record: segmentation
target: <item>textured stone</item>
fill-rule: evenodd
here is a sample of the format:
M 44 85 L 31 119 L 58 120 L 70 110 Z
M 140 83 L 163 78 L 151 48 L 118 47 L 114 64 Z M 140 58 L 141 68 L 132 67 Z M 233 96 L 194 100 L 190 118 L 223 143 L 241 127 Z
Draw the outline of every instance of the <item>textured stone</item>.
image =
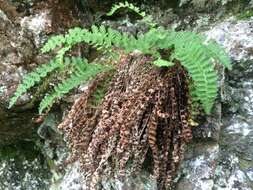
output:
M 253 60 L 253 19 L 252 19 L 241 21 L 236 20 L 234 17 L 232 17 L 226 21 L 216 25 L 208 31 L 206 33 L 209 37 L 210 38 L 214 39 L 226 49 L 230 56 L 234 61 L 246 61 Z
M 214 39 L 226 49 L 233 61 L 233 71 L 229 72 L 228 79 L 221 91 L 224 107 L 217 106 L 218 114 L 208 118 L 208 122 L 195 130 L 195 142 L 189 145 L 180 171 L 176 180 L 176 190 L 252 190 L 253 172 L 253 124 L 253 63 L 253 19 L 239 21 L 234 18 L 212 24 L 213 15 L 205 13 L 198 15 L 196 19 L 195 14 L 179 16 L 172 9 L 163 12 L 159 9 L 155 19 L 160 20 L 163 13 L 164 17 L 160 24 L 178 29 L 186 28 L 198 31 L 203 31 L 202 27 L 210 27 L 206 33 L 209 37 Z M 27 139 L 34 126 L 31 119 L 34 115 L 33 111 L 27 111 L 20 113 L 12 113 L 5 108 L 11 95 L 24 74 L 34 67 L 38 58 L 37 49 L 43 42 L 45 37 L 43 33 L 47 33 L 51 26 L 50 15 L 46 10 L 38 11 L 34 14 L 27 15 L 21 18 L 21 27 L 13 23 L 13 19 L 4 10 L 0 10 L 0 117 L 0 144 L 13 143 L 15 139 Z M 0 180 L 6 189 L 11 189 L 13 185 L 17 189 L 21 186 L 12 182 L 16 174 L 21 176 L 16 182 L 23 182 L 23 187 L 27 189 L 37 189 L 43 186 L 49 186 L 46 178 L 51 177 L 52 182 L 51 189 L 81 189 L 81 176 L 78 163 L 68 166 L 66 174 L 62 177 L 56 165 L 62 163 L 66 156 L 66 150 L 55 130 L 58 118 L 54 114 L 49 116 L 39 128 L 38 134 L 45 142 L 39 146 L 46 157 L 46 161 L 51 163 L 50 168 L 53 176 L 46 176 L 44 172 L 48 172 L 48 168 L 43 170 L 38 159 L 21 162 L 21 168 L 27 169 L 25 175 L 18 172 L 13 160 L 6 160 L 0 163 Z M 146 29 L 137 22 L 132 25 L 128 19 L 115 24 L 116 28 L 135 34 Z M 155 189 L 155 184 L 143 173 L 143 183 L 140 183 L 140 189 Z M 192 0 L 200 8 L 205 10 L 207 0 Z M 22 106 L 31 99 L 27 93 L 16 104 Z M 231 0 L 221 0 L 222 4 L 227 4 Z M 117 183 L 116 189 L 121 189 L 121 184 Z M 110 183 L 106 183 L 105 187 L 111 188 Z M 217 0 L 209 3 L 216 5 Z M 220 118 L 223 124 L 220 130 Z M 186 4 L 191 1 L 180 1 Z M 179 22 L 181 16 L 184 20 Z
M 34 146 L 34 142 L 25 141 L 21 141 L 15 145 L 11 145 L 0 147 L 0 190 L 19 190 L 23 189 L 27 190 L 42 189 L 46 189 L 50 183 L 49 179 L 51 175 L 50 171 L 46 162 L 42 161 L 45 159 Z
M 25 66 L 33 59 L 34 55 L 34 47 L 33 43 L 30 39 L 29 33 L 24 33 L 8 19 L 6 15 L 2 12 L 0 19 L 0 61 L 0 84 L 2 91 L 0 98 L 0 102 L 6 105 L 10 97 L 13 93 L 18 83 L 21 81 L 22 77 L 26 72 Z M 27 96 L 23 96 L 18 103 L 22 104 L 29 99 Z
M 252 135 L 253 137 L 253 104 L 252 100 L 253 96 L 253 84 L 252 86 L 253 76 L 252 62 L 253 54 L 252 50 L 253 44 L 253 19 L 238 21 L 232 18 L 213 26 L 206 33 L 210 38 L 214 39 L 223 46 L 230 56 L 233 62 L 233 70 L 228 73 L 228 78 L 225 83 L 225 89 L 222 95 L 222 100 L 225 104 L 222 109 L 221 115 L 223 126 L 220 132 L 220 137 L 218 143 L 209 143 L 200 145 L 202 148 L 207 147 L 203 152 L 198 151 L 200 146 L 189 146 L 189 150 L 185 156 L 185 160 L 182 164 L 182 168 L 176 190 L 186 189 L 189 190 L 204 190 L 208 189 L 217 190 L 252 190 L 253 142 Z M 208 147 L 218 147 L 214 155 Z

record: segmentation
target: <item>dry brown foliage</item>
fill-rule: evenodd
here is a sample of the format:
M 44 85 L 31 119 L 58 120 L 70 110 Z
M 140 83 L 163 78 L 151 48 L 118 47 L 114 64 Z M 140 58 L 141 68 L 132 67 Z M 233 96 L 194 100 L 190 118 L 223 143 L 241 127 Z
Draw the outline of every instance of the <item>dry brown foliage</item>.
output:
M 59 127 L 64 133 L 72 153 L 72 159 L 78 159 L 81 164 L 85 177 L 85 182 L 90 189 L 101 189 L 100 182 L 112 179 L 117 179 L 124 183 L 127 176 L 138 176 L 139 173 L 147 163 L 152 165 L 152 176 L 157 182 L 157 187 L 162 190 L 169 187 L 181 160 L 183 159 L 184 146 L 191 138 L 191 129 L 188 124 L 189 114 L 189 99 L 188 78 L 184 69 L 177 62 L 174 67 L 166 68 L 157 68 L 147 63 L 151 60 L 148 56 L 133 55 L 122 56 L 116 73 L 112 79 L 107 92 L 101 104 L 97 107 L 92 106 L 92 95 L 98 86 L 107 77 L 107 74 L 101 74 L 88 85 L 88 89 L 75 103 L 69 113 Z M 134 189 L 134 187 L 128 186 L 123 189 Z

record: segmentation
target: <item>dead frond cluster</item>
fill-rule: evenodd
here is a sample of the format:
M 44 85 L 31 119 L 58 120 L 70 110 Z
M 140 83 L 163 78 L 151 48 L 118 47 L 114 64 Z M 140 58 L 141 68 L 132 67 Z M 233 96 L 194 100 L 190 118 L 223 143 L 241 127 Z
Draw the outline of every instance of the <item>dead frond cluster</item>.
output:
M 188 78 L 184 69 L 178 64 L 169 68 L 157 68 L 147 63 L 152 59 L 146 56 L 128 55 L 121 58 L 117 71 L 110 82 L 106 93 L 101 103 L 97 106 L 92 105 L 94 97 L 94 93 L 108 76 L 108 74 L 101 74 L 88 85 L 88 89 L 85 92 L 75 103 L 63 122 L 58 126 L 64 133 L 69 146 L 71 150 L 73 159 L 78 159 L 81 164 L 83 172 L 85 176 L 85 182 L 89 189 L 101 189 L 101 182 L 116 179 L 124 183 L 127 177 L 138 177 L 139 172 L 145 168 L 150 168 L 152 178 L 156 179 L 158 189 L 165 189 L 169 186 L 183 156 L 185 143 L 191 139 L 191 129 L 188 124 L 189 114 L 189 99 Z M 123 189 L 134 189 L 134 183 L 129 185 Z

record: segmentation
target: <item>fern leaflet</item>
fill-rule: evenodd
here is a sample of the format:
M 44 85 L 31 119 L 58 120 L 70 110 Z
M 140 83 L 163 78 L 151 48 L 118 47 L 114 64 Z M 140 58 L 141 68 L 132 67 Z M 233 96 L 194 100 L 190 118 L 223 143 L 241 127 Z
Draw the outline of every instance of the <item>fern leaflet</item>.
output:
M 47 76 L 47 75 L 55 70 L 60 67 L 60 64 L 55 60 L 51 60 L 48 64 L 44 64 L 36 68 L 35 71 L 32 72 L 26 75 L 25 76 L 21 84 L 19 84 L 13 96 L 10 100 L 9 104 L 9 108 L 11 108 L 16 102 L 20 96 L 26 92 L 32 87 L 36 84 L 40 82 L 42 79 L 43 78 Z
M 137 14 L 141 16 L 141 17 L 145 17 L 146 15 L 147 14 L 143 11 L 140 11 L 140 9 L 132 4 L 133 3 L 130 3 L 126 1 L 124 2 L 126 3 L 122 3 L 122 2 L 118 4 L 115 4 L 107 14 L 107 16 L 113 16 L 111 15 L 115 14 L 115 12 L 122 8 L 127 8 L 133 11 Z
M 147 15 L 145 12 L 140 10 L 139 7 L 134 6 L 133 4 L 126 1 L 124 2 L 126 3 L 122 3 L 122 2 L 118 4 L 115 4 L 107 14 L 107 16 L 111 16 L 116 13 L 119 9 L 123 8 L 126 9 L 126 8 L 134 12 L 141 17 L 142 17 L 142 22 L 147 24 L 147 25 L 151 27 L 149 28 L 153 28 L 158 24 L 154 22 L 152 17 L 151 15 Z
M 110 67 L 99 64 L 94 64 L 96 63 L 89 64 L 86 59 L 84 59 L 72 57 L 71 59 L 71 63 L 74 64 L 75 68 L 74 72 L 70 75 L 70 77 L 63 81 L 61 83 L 54 87 L 54 89 L 52 93 L 45 96 L 41 102 L 39 106 L 39 113 L 41 114 L 46 108 L 50 108 L 57 99 L 60 98 L 74 88 L 86 81 L 88 81 L 95 77 L 97 74 L 103 71 L 110 69 Z
M 63 35 L 57 35 L 52 37 L 51 36 L 50 40 L 48 40 L 46 44 L 41 48 L 41 52 L 44 53 L 50 52 L 50 51 L 54 49 L 58 46 L 61 46 L 64 42 L 65 44 L 65 39 Z

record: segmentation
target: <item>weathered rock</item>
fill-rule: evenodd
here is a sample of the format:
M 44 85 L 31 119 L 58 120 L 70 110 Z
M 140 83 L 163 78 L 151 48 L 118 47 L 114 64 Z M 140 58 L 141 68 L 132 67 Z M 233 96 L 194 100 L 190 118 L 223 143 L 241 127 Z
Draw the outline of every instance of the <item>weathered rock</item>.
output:
M 9 18 L 10 14 L 5 14 L 5 12 L 9 12 L 10 8 L 1 4 L 1 7 L 7 9 L 0 10 L 0 123 L 0 144 L 10 144 L 25 138 L 30 140 L 35 130 L 35 125 L 31 119 L 35 116 L 36 110 L 31 110 L 32 104 L 28 104 L 32 97 L 27 93 L 21 96 L 18 100 L 14 108 L 10 110 L 7 109 L 9 101 L 17 86 L 21 81 L 23 76 L 38 64 L 42 62 L 46 59 L 42 57 L 37 57 L 38 51 L 38 46 L 40 46 L 41 33 L 45 31 L 48 26 L 49 18 L 43 13 L 40 14 L 43 16 L 37 15 L 32 19 L 29 17 L 24 17 L 21 21 L 21 25 L 18 24 L 18 20 L 15 16 L 15 20 L 13 22 L 13 18 Z M 15 10 L 12 6 L 11 10 Z M 24 110 L 28 110 L 25 113 Z
M 18 101 L 14 109 L 7 109 L 9 100 L 23 76 L 35 66 L 38 60 L 36 57 L 38 50 L 36 49 L 33 31 L 29 27 L 21 26 L 19 24 L 19 15 L 16 11 L 17 9 L 10 4 L 9 1 L 0 1 L 0 190 L 10 190 L 25 189 L 29 190 L 38 189 L 46 189 L 50 181 L 51 175 L 46 158 L 40 153 L 38 147 L 33 143 L 38 137 L 36 134 L 36 124 L 32 121 L 37 111 L 32 109 L 28 109 L 27 104 L 30 100 L 29 94 L 24 94 Z
M 239 21 L 232 17 L 232 18 L 215 26 L 210 30 L 206 33 L 209 37 L 214 39 L 219 43 L 223 45 L 223 46 L 229 54 L 231 58 L 235 61 L 249 61 L 253 59 L 253 35 L 252 37 L 253 31 L 253 21 L 252 19 Z
M 54 189 L 69 190 L 83 190 L 82 180 L 83 178 L 81 172 L 79 171 L 80 167 L 79 163 L 77 161 L 76 163 L 69 165 L 64 176 L 50 187 L 50 189 Z
M 229 72 L 228 80 L 226 81 L 222 99 L 225 105 L 222 109 L 222 117 L 223 127 L 221 128 L 219 142 L 217 143 L 200 145 L 201 148 L 206 147 L 206 150 L 195 152 L 200 149 L 198 146 L 189 147 L 190 151 L 185 155 L 186 157 L 182 165 L 181 173 L 177 187 L 178 190 L 184 189 L 191 190 L 203 190 L 207 189 L 218 190 L 248 190 L 252 189 L 253 150 L 252 152 L 253 141 L 252 137 L 253 133 L 253 104 L 252 100 L 253 92 L 253 87 L 252 83 L 253 79 L 252 58 L 253 54 L 252 50 L 253 44 L 253 19 L 238 21 L 231 19 L 220 23 L 205 33 L 214 39 L 224 47 L 229 54 L 233 61 L 233 70 Z M 216 147 L 215 154 L 209 149 Z M 194 156 L 192 157 L 192 151 Z
M 176 190 L 248 190 L 253 189 L 253 152 L 252 148 L 253 142 L 252 138 L 253 134 L 253 76 L 253 19 L 237 21 L 234 17 L 213 26 L 207 33 L 212 38 L 225 47 L 232 59 L 234 67 L 221 91 L 224 107 L 217 107 L 217 115 L 210 118 L 208 122 L 195 130 L 195 137 L 198 141 L 190 144 L 177 179 Z M 33 137 L 34 125 L 31 120 L 34 115 L 33 111 L 12 113 L 5 108 L 9 99 L 23 75 L 33 68 L 37 62 L 42 63 L 44 59 L 36 56 L 37 50 L 45 40 L 47 32 L 51 32 L 51 16 L 47 9 L 35 12 L 25 11 L 26 15 L 20 18 L 20 27 L 12 22 L 19 16 L 14 8 L 9 6 L 7 10 L 0 10 L 0 121 L 0 144 L 11 144 L 22 139 L 29 139 Z M 48 117 L 40 127 L 38 132 L 40 137 L 44 140 L 40 148 L 47 158 L 38 158 L 31 160 L 24 159 L 20 161 L 8 159 L 0 162 L 0 189 L 48 189 L 50 177 L 53 183 L 51 189 L 81 189 L 81 177 L 78 164 L 70 165 L 65 176 L 58 170 L 57 165 L 62 163 L 66 157 L 67 153 L 61 138 L 54 128 L 59 118 L 55 117 L 56 113 Z M 191 16 L 183 15 L 178 16 L 172 9 L 163 12 L 159 9 L 155 17 L 162 25 L 172 27 L 176 29 L 191 29 L 204 31 L 202 27 L 208 27 L 213 20 L 214 15 L 205 13 Z M 187 3 L 201 11 L 208 5 L 208 11 L 222 4 L 230 5 L 231 0 L 217 0 L 213 1 L 201 0 L 182 0 L 181 4 L 184 8 Z M 146 29 L 137 22 L 131 25 L 129 20 L 125 20 L 124 25 L 115 23 L 117 27 L 121 25 L 120 29 L 135 34 Z M 63 22 L 70 27 L 72 21 L 67 19 L 59 15 L 65 15 L 59 7 L 61 14 L 55 14 L 56 27 L 61 26 Z M 143 174 L 143 180 L 140 187 L 144 189 L 155 189 L 155 185 Z M 17 105 L 23 106 L 31 99 L 27 93 L 18 101 Z M 101 10 L 106 11 L 104 7 L 96 3 L 90 6 L 92 10 Z M 42 160 L 50 162 L 51 175 L 47 164 L 41 164 Z M 35 0 L 24 1 L 30 8 Z M 220 132 L 220 121 L 221 113 L 223 125 Z M 22 8 L 24 3 L 19 1 L 18 5 Z M 60 16 L 63 20 L 56 23 Z M 251 0 L 249 5 L 253 7 L 253 1 Z M 217 126 L 208 127 L 211 123 Z M 115 189 L 120 189 L 119 183 Z M 25 168 L 25 172 L 19 172 Z M 29 183 L 30 179 L 35 183 Z M 84 16 L 83 20 L 89 18 Z M 108 7 L 108 3 L 104 2 Z
M 41 34 L 51 31 L 52 23 L 50 12 L 49 10 L 45 10 L 37 14 L 29 16 L 23 17 L 20 22 L 21 27 L 30 31 L 33 33 L 34 41 L 35 44 L 37 48 L 40 48 L 42 43 L 44 42 L 44 39 L 42 35 Z
M 217 161 L 219 154 L 219 145 L 216 143 L 196 143 L 189 147 L 189 152 L 186 153 L 186 157 L 185 160 L 181 166 L 182 173 L 181 174 L 182 177 L 181 180 L 179 175 L 179 182 L 176 189 L 179 190 L 185 190 L 183 189 L 192 190 L 212 190 L 213 186 L 214 186 L 214 182 L 213 178 L 215 174 L 215 169 L 216 165 L 215 164 Z M 193 151 L 195 152 L 190 152 Z
M 26 71 L 25 66 L 33 59 L 34 53 L 34 46 L 30 39 L 29 33 L 25 34 L 8 19 L 4 12 L 0 10 L 0 76 L 0 127 L 0 144 L 8 144 L 13 143 L 14 140 L 18 140 L 26 138 L 31 138 L 31 135 L 34 130 L 34 125 L 31 120 L 34 115 L 32 110 L 25 113 L 15 113 L 11 111 L 6 109 L 8 102 L 14 91 L 17 85 Z M 25 95 L 19 100 L 18 104 L 25 104 L 29 99 L 29 95 Z
M 22 76 L 27 72 L 25 68 L 28 63 L 30 63 L 34 56 L 35 52 L 33 42 L 30 40 L 31 36 L 27 33 L 22 32 L 19 28 L 12 23 L 4 13 L 4 12 L 0 10 L 0 40 L 0 73 L 1 71 L 0 79 L 0 83 L 2 91 L 0 98 L 1 104 L 7 104 L 10 97 L 13 93 L 17 85 L 21 80 Z M 28 100 L 28 96 L 24 96 L 20 99 L 19 104 L 22 104 Z
M 14 190 L 23 189 L 30 190 L 41 189 L 45 189 L 49 186 L 51 174 L 47 164 L 46 159 L 43 155 L 39 153 L 38 149 L 35 148 L 33 142 L 29 141 L 20 141 L 19 144 L 0 147 L 0 190 Z

